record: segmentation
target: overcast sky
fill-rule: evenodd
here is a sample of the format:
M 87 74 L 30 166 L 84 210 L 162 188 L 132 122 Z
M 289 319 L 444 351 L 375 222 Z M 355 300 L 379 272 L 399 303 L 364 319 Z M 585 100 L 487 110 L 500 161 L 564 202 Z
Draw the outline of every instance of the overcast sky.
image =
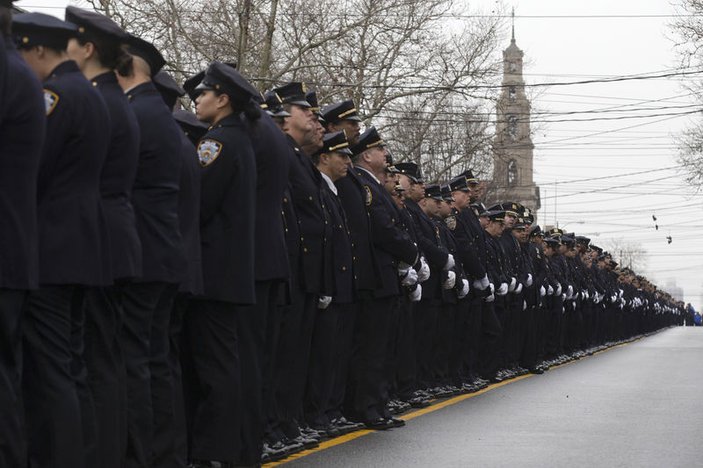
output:
M 703 227 L 698 206 L 703 198 L 686 186 L 677 166 L 676 134 L 692 122 L 695 103 L 681 85 L 701 75 L 593 84 L 538 86 L 531 89 L 535 135 L 535 182 L 541 186 L 542 209 L 538 215 L 542 224 L 557 222 L 568 230 L 591 237 L 596 244 L 603 245 L 612 237 L 641 243 L 648 255 L 648 268 L 644 273 L 663 288 L 671 279 L 684 289 L 686 301 L 701 309 L 703 288 L 703 241 L 698 233 Z M 518 0 L 507 4 L 515 7 L 515 32 L 517 45 L 525 52 L 525 79 L 528 84 L 569 82 L 593 79 L 600 80 L 628 75 L 654 75 L 674 72 L 677 62 L 668 25 L 676 11 L 666 0 Z M 31 11 L 46 6 L 43 11 L 62 17 L 66 0 L 23 0 L 16 4 Z M 496 1 L 480 0 L 470 4 L 490 12 Z M 502 48 L 495 51 L 497 60 L 510 41 L 510 28 L 506 27 Z M 653 215 L 657 217 L 658 231 L 654 226 Z M 73 1 L 69 3 L 85 6 L 85 2 Z

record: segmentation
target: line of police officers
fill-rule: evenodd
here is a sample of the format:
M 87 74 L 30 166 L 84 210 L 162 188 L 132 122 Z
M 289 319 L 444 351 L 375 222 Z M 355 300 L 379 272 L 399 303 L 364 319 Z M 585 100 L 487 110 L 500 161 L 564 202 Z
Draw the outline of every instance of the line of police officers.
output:
M 425 185 L 417 163 L 393 163 L 383 140 L 374 127 L 360 133 L 360 118 L 352 100 L 320 108 L 315 94 L 296 81 L 261 94 L 230 65 L 216 62 L 180 86 L 161 69 L 166 61 L 151 43 L 127 33 L 101 14 L 68 6 L 65 21 L 38 13 L 16 15 L 10 28 L 10 0 L 0 2 L 0 165 L 1 259 L 0 264 L 0 465 L 44 467 L 253 466 L 317 445 L 320 440 L 363 428 L 388 429 L 405 425 L 395 414 L 429 404 L 430 399 L 475 391 L 497 381 L 581 356 L 593 349 L 679 323 L 682 307 L 643 278 L 621 269 L 587 239 L 557 230 L 541 232 L 528 208 L 509 202 L 486 209 L 479 201 L 479 183 L 470 170 L 441 185 Z M 196 105 L 196 114 L 174 108 L 186 91 Z

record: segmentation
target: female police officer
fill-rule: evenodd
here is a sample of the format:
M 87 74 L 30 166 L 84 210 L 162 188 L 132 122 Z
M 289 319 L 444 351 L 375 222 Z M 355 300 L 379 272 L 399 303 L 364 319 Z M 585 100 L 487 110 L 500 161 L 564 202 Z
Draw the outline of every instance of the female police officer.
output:
M 199 142 L 197 150 L 201 166 L 201 233 L 204 294 L 193 301 L 186 318 L 187 343 L 185 352 L 190 354 L 194 367 L 194 375 L 192 384 L 191 457 L 196 465 L 209 466 L 210 460 L 228 464 L 257 464 L 261 447 L 251 448 L 242 443 L 242 436 L 247 433 L 246 410 L 242 400 L 243 388 L 250 381 L 243 374 L 240 362 L 247 362 L 247 352 L 252 349 L 252 328 L 256 327 L 256 319 L 245 306 L 256 303 L 254 255 L 256 164 L 248 130 L 260 117 L 260 93 L 233 68 L 220 62 L 212 62 L 198 88 L 201 92 L 196 101 L 197 118 L 211 124 L 210 129 Z

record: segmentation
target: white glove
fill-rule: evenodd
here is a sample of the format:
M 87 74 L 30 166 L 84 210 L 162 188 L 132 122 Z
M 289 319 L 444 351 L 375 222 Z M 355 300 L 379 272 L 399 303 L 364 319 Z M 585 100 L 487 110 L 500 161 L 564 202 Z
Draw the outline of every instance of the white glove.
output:
M 398 273 L 401 277 L 407 274 L 411 267 L 411 265 L 409 265 L 403 262 L 400 262 L 398 268 Z
M 417 284 L 414 290 L 410 292 L 409 296 L 409 300 L 412 302 L 417 302 L 421 300 L 422 294 L 422 286 L 419 284 Z
M 431 275 L 429 266 L 426 262 L 424 257 L 421 257 L 420 260 L 421 265 L 418 271 L 417 270 L 418 278 L 418 282 L 422 283 L 428 279 L 429 279 L 430 275 Z
M 516 289 L 514 291 L 515 294 L 519 294 L 521 293 L 523 289 L 523 285 L 522 283 L 518 283 Z
M 484 277 L 480 280 L 481 282 L 482 290 L 483 290 L 489 286 L 490 282 L 486 274 Z
M 622 297 L 624 293 L 625 292 L 621 289 L 619 289 L 618 296 L 619 298 L 623 298 Z
M 566 294 L 568 299 L 569 299 L 573 298 L 574 294 L 573 290 L 573 286 L 571 285 L 569 285 Z
M 318 299 L 318 306 L 317 304 L 318 309 L 327 309 L 330 304 L 332 300 L 332 296 L 320 296 Z
M 533 282 L 533 278 L 531 274 L 528 274 L 527 278 L 525 282 L 525 286 L 528 287 L 532 286 Z
M 483 275 L 485 276 L 479 280 L 474 280 L 472 284 L 473 287 L 478 290 L 482 291 L 486 289 L 489 285 L 490 283 L 487 277 L 487 275 Z
M 540 290 L 540 297 L 545 297 L 547 293 L 547 292 L 544 287 L 545 286 L 541 286 L 539 292 Z M 551 289 L 551 285 L 549 288 Z
M 443 269 L 446 271 L 447 270 L 452 269 L 455 265 L 455 261 L 453 256 L 450 252 L 450 254 L 448 254 L 448 258 L 446 263 Z
M 560 283 L 557 283 L 557 289 L 555 291 L 555 295 L 561 295 L 562 293 L 562 287 Z
M 526 301 L 523 301 L 522 311 L 525 311 L 527 309 L 527 305 Z
M 583 290 L 582 292 L 584 299 L 588 299 L 589 298 L 589 294 L 587 290 Z
M 548 285 L 547 293 L 551 296 L 555 294 L 554 288 L 550 285 Z
M 447 271 L 448 276 L 447 278 L 444 282 L 442 287 L 446 290 L 453 289 L 456 283 L 456 273 L 452 271 Z
M 504 296 L 508 291 L 508 287 L 507 283 L 501 283 L 501 284 L 496 292 L 496 294 L 500 296 Z
M 566 294 L 562 293 L 561 295 L 562 299 L 563 302 L 566 298 Z
M 489 303 L 494 301 L 495 300 L 495 296 L 492 292 L 490 295 L 486 297 L 485 302 Z
M 406 276 L 401 276 L 401 285 L 406 286 L 412 286 L 416 284 L 418 280 L 418 276 L 417 273 L 413 268 L 409 268 L 408 272 L 404 275 Z M 400 269 L 399 272 L 400 274 Z
M 468 280 L 464 279 L 462 279 L 462 287 L 461 291 L 457 295 L 459 299 L 461 299 L 467 296 L 470 290 Z
M 510 292 L 514 291 L 517 285 L 517 281 L 516 278 L 512 277 L 511 278 L 509 288 L 509 292 Z

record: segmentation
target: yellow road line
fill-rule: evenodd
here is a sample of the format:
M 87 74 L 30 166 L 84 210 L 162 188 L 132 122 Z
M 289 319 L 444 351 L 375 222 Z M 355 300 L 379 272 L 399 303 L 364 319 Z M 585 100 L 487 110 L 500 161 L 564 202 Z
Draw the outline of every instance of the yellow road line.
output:
M 526 374 L 517 377 L 490 385 L 483 389 L 476 392 L 457 396 L 421 409 L 405 414 L 401 415 L 400 418 L 407 421 L 423 415 L 431 413 L 444 408 L 483 394 L 506 385 L 532 377 L 536 374 Z M 339 445 L 346 443 L 372 433 L 380 431 L 364 429 L 322 442 L 317 447 L 294 454 L 280 461 L 264 464 L 262 468 L 271 468 L 283 465 L 287 463 L 330 448 Z M 561 364 L 550 367 L 550 371 L 582 360 L 617 348 L 625 346 L 642 339 L 642 337 L 636 339 L 615 345 L 596 352 L 588 356 Z

